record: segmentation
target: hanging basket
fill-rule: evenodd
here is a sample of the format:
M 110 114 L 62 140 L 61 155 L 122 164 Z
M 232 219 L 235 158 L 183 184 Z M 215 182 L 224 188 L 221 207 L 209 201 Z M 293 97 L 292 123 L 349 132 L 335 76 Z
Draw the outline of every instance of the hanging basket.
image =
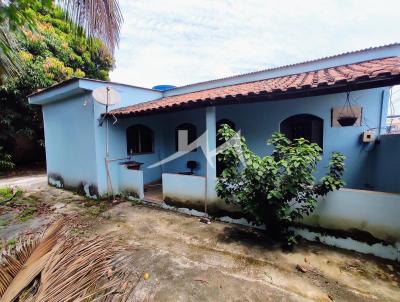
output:
M 343 127 L 348 126 L 353 126 L 357 120 L 359 118 L 352 116 L 342 116 L 344 117 L 339 117 L 337 120 L 339 124 Z
M 358 118 L 354 112 L 350 102 L 350 92 L 347 92 L 346 102 L 345 103 L 337 119 L 337 122 L 343 127 L 349 126 L 353 126 L 356 122 Z

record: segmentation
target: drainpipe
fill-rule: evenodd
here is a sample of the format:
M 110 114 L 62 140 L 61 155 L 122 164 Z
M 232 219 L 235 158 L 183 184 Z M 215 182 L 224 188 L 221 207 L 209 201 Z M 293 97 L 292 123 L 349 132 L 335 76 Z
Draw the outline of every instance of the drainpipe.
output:
M 383 123 L 384 115 L 386 115 L 384 112 L 384 105 L 385 99 L 387 99 L 388 90 L 386 89 L 385 88 L 382 92 L 381 97 L 380 116 L 379 119 L 378 136 L 378 140 L 380 140 L 380 137 L 382 133 Z

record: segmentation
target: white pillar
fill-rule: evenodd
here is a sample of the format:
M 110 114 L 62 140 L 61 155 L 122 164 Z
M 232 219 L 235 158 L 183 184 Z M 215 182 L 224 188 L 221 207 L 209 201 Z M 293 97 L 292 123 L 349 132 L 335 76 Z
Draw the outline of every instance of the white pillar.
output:
M 209 155 L 214 151 L 216 147 L 216 112 L 215 107 L 206 107 L 206 118 L 207 148 L 208 156 L 206 174 L 206 198 L 207 202 L 211 202 L 216 201 L 217 197 L 215 189 L 216 179 L 216 156 Z

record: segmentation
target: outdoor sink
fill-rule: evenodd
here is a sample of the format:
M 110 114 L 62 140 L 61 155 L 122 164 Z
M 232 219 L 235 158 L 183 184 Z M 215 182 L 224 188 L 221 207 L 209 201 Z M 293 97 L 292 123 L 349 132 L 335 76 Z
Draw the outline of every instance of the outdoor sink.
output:
M 120 165 L 125 165 L 126 168 L 132 170 L 139 170 L 141 166 L 142 164 L 143 166 L 143 163 L 132 160 L 128 160 L 128 161 L 119 162 Z

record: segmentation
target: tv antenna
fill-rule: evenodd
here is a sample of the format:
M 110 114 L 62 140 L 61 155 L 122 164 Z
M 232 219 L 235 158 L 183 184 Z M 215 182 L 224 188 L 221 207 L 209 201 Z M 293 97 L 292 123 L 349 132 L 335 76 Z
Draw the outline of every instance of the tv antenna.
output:
M 107 120 L 109 106 L 115 105 L 121 101 L 120 94 L 115 90 L 108 86 L 100 87 L 96 89 L 92 92 L 92 96 L 95 101 L 101 105 L 105 106 L 105 112 L 99 121 L 99 126 L 103 125 L 104 121 L 106 121 L 106 149 L 105 162 L 107 177 L 107 194 L 111 193 L 113 197 L 114 195 L 109 167 L 110 160 L 109 159 L 109 139 L 108 118 Z M 116 122 L 116 118 L 112 115 L 115 120 L 113 124 Z

